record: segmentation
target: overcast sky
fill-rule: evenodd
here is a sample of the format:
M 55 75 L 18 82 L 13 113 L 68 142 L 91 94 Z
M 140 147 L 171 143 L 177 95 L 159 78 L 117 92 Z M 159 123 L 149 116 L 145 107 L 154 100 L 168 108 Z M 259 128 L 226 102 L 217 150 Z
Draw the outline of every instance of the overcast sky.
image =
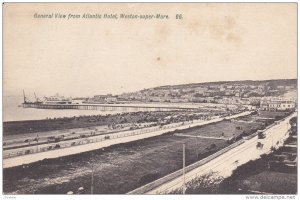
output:
M 45 4 L 8 4 L 4 4 L 4 62 L 3 71 L 4 95 L 22 95 L 22 88 L 29 93 L 35 92 L 41 95 L 52 95 L 57 92 L 66 96 L 80 96 L 111 93 L 116 94 L 133 91 L 163 85 L 228 80 L 255 80 L 293 78 L 297 78 L 297 26 L 296 21 L 297 7 L 295 3 L 286 4 L 282 3 L 274 4 L 269 3 L 251 4 L 206 4 L 202 3 L 194 4 Z M 130 14 L 169 14 L 170 20 L 132 20 L 76 19 L 72 20 L 62 19 L 37 19 L 33 17 L 35 13 L 42 14 L 60 13 L 65 14 L 103 13 Z M 175 20 L 175 14 L 183 14 L 183 20 Z

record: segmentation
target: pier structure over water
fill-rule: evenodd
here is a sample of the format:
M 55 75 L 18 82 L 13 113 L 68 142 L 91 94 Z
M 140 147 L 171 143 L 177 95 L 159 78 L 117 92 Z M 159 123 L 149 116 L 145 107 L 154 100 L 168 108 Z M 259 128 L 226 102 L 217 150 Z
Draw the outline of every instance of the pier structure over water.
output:
M 86 110 L 90 110 L 111 111 L 125 111 L 123 112 L 130 111 L 167 111 L 182 110 L 191 111 L 199 109 L 195 106 L 186 107 L 178 106 L 167 106 L 161 105 L 163 106 L 153 105 L 148 105 L 140 104 L 142 105 L 135 104 L 131 105 L 129 104 L 123 105 L 125 104 L 53 104 L 33 103 L 28 103 L 26 102 L 21 105 L 25 108 L 47 109 L 67 109 Z

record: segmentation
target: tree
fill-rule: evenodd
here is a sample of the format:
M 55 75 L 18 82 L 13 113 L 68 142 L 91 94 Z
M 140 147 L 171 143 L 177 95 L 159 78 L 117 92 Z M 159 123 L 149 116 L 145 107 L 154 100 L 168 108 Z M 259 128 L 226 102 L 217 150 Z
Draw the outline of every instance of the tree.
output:
M 197 177 L 186 183 L 186 189 L 185 193 L 188 194 L 215 194 L 219 193 L 220 189 L 220 185 L 224 178 L 220 176 L 218 176 L 216 172 L 210 172 L 210 173 Z M 178 189 L 177 189 L 167 192 L 169 194 L 182 194 L 183 192 L 183 188 L 182 187 Z

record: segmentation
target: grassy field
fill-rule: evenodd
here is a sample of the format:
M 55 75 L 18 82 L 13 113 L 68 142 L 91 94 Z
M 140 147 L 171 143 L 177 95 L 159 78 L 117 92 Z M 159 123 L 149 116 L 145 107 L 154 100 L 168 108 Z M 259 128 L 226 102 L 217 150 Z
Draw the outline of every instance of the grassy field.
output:
M 268 169 L 268 163 L 266 159 L 261 158 L 254 161 L 251 161 L 243 165 L 238 167 L 233 173 L 233 175 L 225 179 L 221 184 L 221 188 L 220 193 L 227 194 L 249 194 L 262 193 L 285 194 L 296 194 L 297 190 L 297 173 L 292 172 L 290 173 L 275 171 Z
M 288 113 L 289 112 L 277 111 L 260 111 L 259 114 L 260 117 L 271 118 L 276 118 L 276 116 L 282 117 L 287 115 Z
M 243 190 L 248 190 L 257 191 L 276 194 L 296 194 L 297 190 L 297 174 L 293 174 L 283 173 L 271 171 L 264 171 L 254 176 L 253 176 L 240 180 L 237 186 L 239 188 Z
M 84 193 L 90 193 L 91 181 L 91 170 L 93 164 L 95 169 L 94 182 L 94 193 L 99 194 L 123 194 L 182 168 L 182 144 L 185 143 L 186 147 L 186 165 L 191 164 L 229 145 L 226 140 L 207 139 L 201 138 L 176 136 L 171 133 L 163 135 L 141 140 L 123 144 L 115 145 L 107 148 L 75 155 L 54 159 L 45 160 L 22 167 L 4 169 L 3 174 L 3 189 L 4 193 L 12 193 L 25 194 L 29 193 L 46 194 L 65 194 L 69 191 L 76 192 L 79 187 L 84 187 Z M 256 127 L 257 123 L 251 124 L 252 123 L 223 121 L 216 123 L 175 132 L 189 135 L 218 136 L 223 132 L 225 137 L 240 134 L 244 131 L 250 130 Z M 242 127 L 242 129 L 236 129 L 237 126 Z
M 229 138 L 235 136 L 237 136 L 243 133 L 248 134 L 246 135 L 250 134 L 263 127 L 264 126 L 260 123 L 250 123 L 235 121 L 221 121 L 223 122 L 216 123 L 212 126 L 213 125 L 208 125 L 204 131 L 200 129 L 200 130 L 196 127 L 197 128 L 192 128 L 188 130 L 184 130 L 180 132 L 181 134 L 186 135 L 204 136 L 215 137 L 221 137 L 223 134 L 225 138 Z M 248 119 L 244 117 L 244 121 Z M 247 117 L 250 118 L 251 116 Z
M 85 187 L 85 193 L 90 193 L 91 173 L 92 163 L 94 163 L 95 173 L 94 192 L 100 194 L 126 193 L 136 188 L 179 169 L 182 167 L 182 144 L 186 143 L 186 164 L 188 165 L 221 149 L 228 145 L 226 141 L 221 140 L 203 139 L 173 136 L 172 133 L 138 141 L 117 145 L 104 149 L 56 159 L 46 160 L 31 164 L 24 168 L 20 167 L 12 168 L 4 170 L 4 193 L 29 193 L 52 194 L 57 193 L 64 194 L 71 190 L 75 191 L 80 187 Z M 205 132 L 215 126 L 215 124 L 199 128 L 200 132 Z

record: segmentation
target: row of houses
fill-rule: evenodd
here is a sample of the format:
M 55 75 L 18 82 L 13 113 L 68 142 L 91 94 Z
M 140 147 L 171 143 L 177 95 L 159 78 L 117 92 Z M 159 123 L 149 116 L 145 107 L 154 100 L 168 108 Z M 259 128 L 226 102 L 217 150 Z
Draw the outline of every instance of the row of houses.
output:
M 261 110 L 278 111 L 283 111 L 294 110 L 296 107 L 296 103 L 295 101 L 287 100 L 261 100 L 260 104 L 260 108 Z

